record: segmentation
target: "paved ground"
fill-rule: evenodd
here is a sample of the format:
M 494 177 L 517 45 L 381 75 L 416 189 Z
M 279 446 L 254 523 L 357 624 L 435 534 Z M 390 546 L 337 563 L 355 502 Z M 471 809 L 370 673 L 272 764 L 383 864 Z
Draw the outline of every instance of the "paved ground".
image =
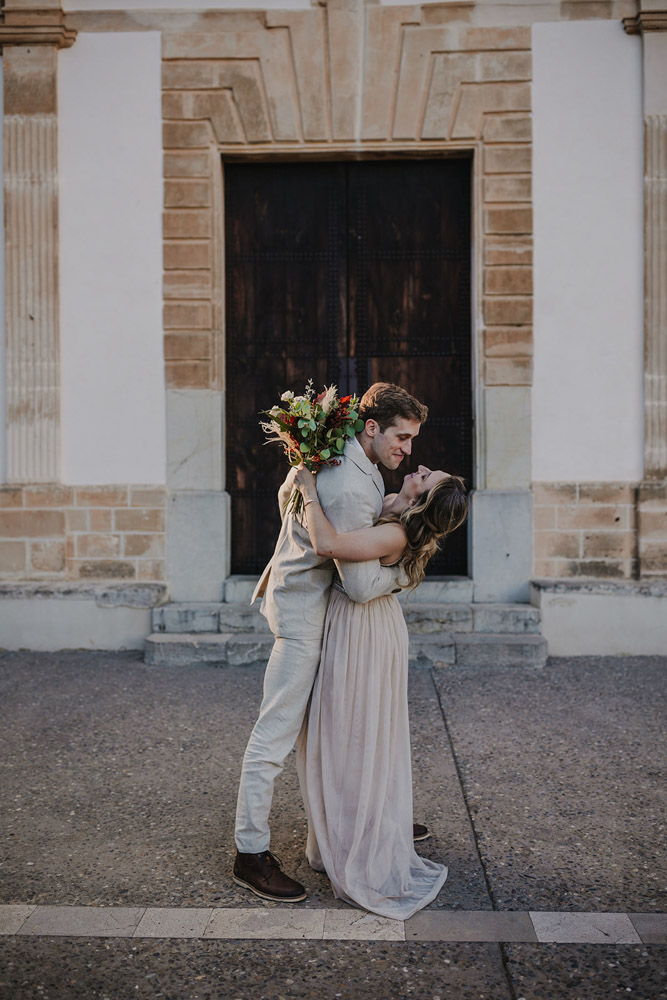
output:
M 266 904 L 231 882 L 233 812 L 241 754 L 262 694 L 260 671 L 146 667 L 136 655 L 75 653 L 52 654 L 8 653 L 0 657 L 3 768 L 1 785 L 0 1000 L 151 997 L 274 1000 L 308 997 L 435 1000 L 606 999 L 623 996 L 641 1000 L 667 997 L 665 926 L 664 788 L 665 658 L 552 660 L 545 669 L 413 671 L 410 688 L 416 816 L 434 831 L 419 853 L 448 863 L 451 875 L 436 902 L 407 923 L 373 920 L 333 899 L 326 877 L 312 872 L 301 858 L 306 828 L 292 758 L 278 784 L 272 847 L 307 886 L 310 898 L 298 908 Z

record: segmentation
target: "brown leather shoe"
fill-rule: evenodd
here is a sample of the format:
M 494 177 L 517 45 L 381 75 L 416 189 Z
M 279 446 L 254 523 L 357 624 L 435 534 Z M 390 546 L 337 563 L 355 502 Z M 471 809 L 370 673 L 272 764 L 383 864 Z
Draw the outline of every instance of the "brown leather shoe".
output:
M 421 824 L 413 824 L 413 842 L 424 841 L 430 837 L 430 833 L 427 827 Z
M 281 902 L 297 902 L 306 899 L 306 893 L 303 886 L 282 872 L 280 860 L 268 851 L 252 854 L 245 854 L 237 851 L 233 872 L 233 880 L 238 884 L 249 889 L 261 898 Z

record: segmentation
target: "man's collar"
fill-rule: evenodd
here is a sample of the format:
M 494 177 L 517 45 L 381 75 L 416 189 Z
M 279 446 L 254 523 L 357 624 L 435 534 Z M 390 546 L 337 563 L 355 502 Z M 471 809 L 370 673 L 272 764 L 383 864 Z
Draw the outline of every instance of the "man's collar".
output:
M 356 436 L 348 440 L 345 451 L 345 456 L 351 460 L 357 467 L 367 475 L 371 476 L 381 496 L 384 497 L 384 482 L 377 466 L 371 462 Z

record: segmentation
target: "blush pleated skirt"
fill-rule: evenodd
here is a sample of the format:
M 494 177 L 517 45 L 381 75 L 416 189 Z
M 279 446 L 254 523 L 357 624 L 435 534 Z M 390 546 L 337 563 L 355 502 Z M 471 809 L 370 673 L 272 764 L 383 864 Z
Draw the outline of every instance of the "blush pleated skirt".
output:
M 351 904 L 390 918 L 406 919 L 437 897 L 447 877 L 447 867 L 417 856 L 413 842 L 413 804 L 407 690 L 408 668 L 408 635 L 402 609 L 395 595 L 382 597 L 364 604 L 352 602 L 342 591 L 332 588 L 328 605 L 320 665 L 298 745 L 297 762 L 309 827 L 306 855 L 312 867 L 328 874 L 335 896 Z

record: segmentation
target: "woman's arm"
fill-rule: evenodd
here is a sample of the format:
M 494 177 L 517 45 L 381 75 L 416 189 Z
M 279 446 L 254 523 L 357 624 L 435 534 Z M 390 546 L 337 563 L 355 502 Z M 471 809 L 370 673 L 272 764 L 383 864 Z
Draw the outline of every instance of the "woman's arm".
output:
M 307 528 L 313 547 L 318 555 L 347 561 L 360 562 L 376 559 L 382 559 L 395 561 L 399 559 L 405 547 L 405 534 L 403 529 L 398 523 L 389 523 L 360 529 L 350 532 L 338 534 L 324 514 L 318 500 L 315 478 L 308 470 L 299 469 L 294 484 L 303 493 Z

